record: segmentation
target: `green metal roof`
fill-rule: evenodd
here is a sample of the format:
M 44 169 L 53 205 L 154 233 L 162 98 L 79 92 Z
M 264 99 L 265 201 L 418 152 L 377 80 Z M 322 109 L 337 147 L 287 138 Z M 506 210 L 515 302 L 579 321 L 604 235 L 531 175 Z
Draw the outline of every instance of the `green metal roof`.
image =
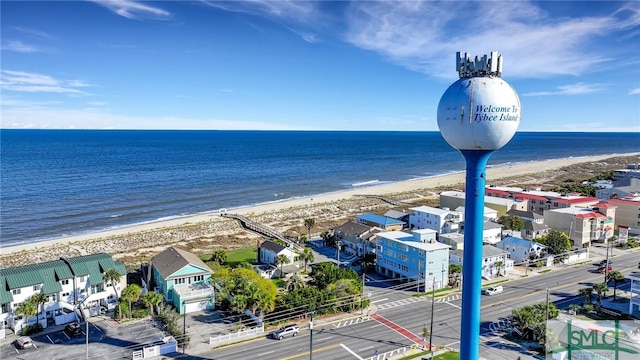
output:
M 115 269 L 122 275 L 126 275 L 126 270 L 123 264 L 112 259 L 110 255 L 103 253 L 71 258 L 63 260 L 58 260 L 4 269 L 0 269 L 0 303 L 4 303 L 14 301 L 10 290 L 38 285 L 42 285 L 41 291 L 45 294 L 51 294 L 63 291 L 60 280 L 72 279 L 76 276 L 89 276 L 89 281 L 91 285 L 95 285 L 103 283 L 102 274 L 111 268 Z
M 11 293 L 11 292 L 8 291 L 8 287 L 4 276 L 0 275 L 0 304 L 9 303 L 13 301 L 13 297 Z
M 35 264 L 27 265 L 5 269 L 0 269 L 0 276 L 4 277 L 6 281 L 6 289 L 9 290 L 31 286 L 39 285 L 43 285 L 43 293 L 48 294 L 58 292 L 62 290 L 59 280 L 72 279 L 73 275 L 67 265 L 61 260 L 57 260 Z
M 102 274 L 106 272 L 108 269 L 115 268 L 121 275 L 125 275 L 127 273 L 123 264 L 112 259 L 111 256 L 105 253 L 98 253 L 89 255 L 71 258 L 67 259 L 75 276 L 89 276 L 89 282 L 91 285 L 95 285 L 103 283 Z

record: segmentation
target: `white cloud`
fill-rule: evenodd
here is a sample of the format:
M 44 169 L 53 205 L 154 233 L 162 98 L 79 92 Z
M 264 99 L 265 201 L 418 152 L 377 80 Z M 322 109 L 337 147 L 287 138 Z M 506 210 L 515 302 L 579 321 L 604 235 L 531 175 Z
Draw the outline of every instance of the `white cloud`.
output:
M 2 70 L 0 73 L 0 85 L 2 89 L 7 91 L 28 92 L 36 92 L 63 93 L 79 95 L 87 95 L 89 94 L 76 88 L 90 86 L 79 80 L 59 80 L 47 75 L 35 73 L 24 72 L 20 71 Z
M 640 88 L 634 88 L 633 90 L 632 88 L 628 94 L 629 95 L 639 95 L 640 93 Z
M 571 18 L 554 18 L 532 3 L 523 1 L 494 3 L 490 2 L 376 1 L 372 2 L 353 2 L 347 16 L 349 26 L 345 39 L 356 46 L 379 53 L 393 62 L 414 70 L 438 77 L 455 75 L 451 58 L 456 51 L 466 51 L 473 55 L 487 54 L 493 50 L 498 50 L 505 58 L 505 71 L 512 77 L 546 77 L 559 74 L 578 75 L 610 59 L 590 47 L 594 38 L 609 35 L 632 24 L 638 24 L 637 12 L 627 11 L 595 17 Z
M 600 92 L 604 89 L 604 85 L 595 83 L 595 84 L 576 83 L 576 84 L 565 85 L 559 86 L 557 90 L 553 91 L 543 91 L 527 93 L 521 94 L 524 96 L 538 96 L 561 95 L 578 95 L 595 93 Z
M 167 19 L 171 17 L 172 14 L 160 8 L 151 6 L 138 1 L 126 0 L 88 0 L 100 5 L 121 16 L 135 20 L 152 18 L 157 19 Z
M 41 51 L 36 47 L 32 45 L 26 44 L 20 41 L 9 41 L 6 45 L 1 48 L 4 50 L 22 53 L 33 53 Z

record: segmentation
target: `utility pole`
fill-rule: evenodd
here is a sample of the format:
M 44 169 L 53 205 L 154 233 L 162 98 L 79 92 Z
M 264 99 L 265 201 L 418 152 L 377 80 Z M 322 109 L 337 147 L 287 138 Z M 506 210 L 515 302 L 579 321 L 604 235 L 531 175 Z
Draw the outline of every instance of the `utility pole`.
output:
M 362 285 L 361 304 L 361 317 L 365 316 L 364 315 L 365 291 L 365 273 L 363 268 L 362 273 Z
M 546 320 L 545 327 L 547 322 L 548 324 L 549 319 L 549 290 L 550 289 L 546 288 L 546 309 L 545 320 Z
M 429 359 L 433 360 L 432 336 L 433 332 L 434 313 L 435 293 L 435 277 L 433 280 L 432 290 L 432 294 L 431 315 L 431 320 L 429 334 L 429 347 L 431 354 Z
M 309 324 L 310 334 L 310 344 L 309 359 L 312 360 L 313 346 L 313 339 L 312 341 L 313 335 L 313 311 L 311 311 L 310 314 L 310 320 Z
M 607 284 L 607 280 L 609 264 L 609 243 L 607 240 L 606 251 L 606 258 L 604 268 L 604 281 L 605 285 Z
M 186 303 L 187 302 L 183 301 L 183 330 L 182 349 L 182 353 L 185 354 L 186 344 Z
M 89 336 L 88 315 L 85 315 L 85 322 L 86 328 L 85 332 L 86 348 L 86 352 L 85 356 L 86 360 L 90 359 L 89 358 L 89 345 L 88 347 L 89 341 Z M 86 305 L 85 308 L 86 310 Z

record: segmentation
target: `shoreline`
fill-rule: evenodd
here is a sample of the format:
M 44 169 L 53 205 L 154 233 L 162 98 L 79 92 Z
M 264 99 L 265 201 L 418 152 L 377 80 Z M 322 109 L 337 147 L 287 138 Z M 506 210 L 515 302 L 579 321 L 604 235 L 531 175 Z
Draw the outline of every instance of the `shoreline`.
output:
M 246 216 L 259 215 L 276 212 L 291 211 L 298 208 L 310 208 L 309 213 L 313 212 L 313 208 L 350 199 L 355 195 L 383 195 L 405 193 L 425 189 L 434 189 L 446 186 L 455 186 L 464 184 L 465 178 L 465 171 L 456 172 L 410 179 L 401 181 L 363 186 L 356 186 L 350 189 L 314 195 L 299 197 L 227 209 L 223 209 L 228 213 L 234 213 Z M 0 247 L 0 257 L 21 252 L 27 252 L 66 245 L 80 245 L 87 242 L 94 243 L 98 240 L 105 240 L 104 246 L 105 252 L 109 252 L 109 239 L 126 236 L 134 237 L 141 233 L 166 229 L 172 229 L 188 226 L 209 224 L 226 219 L 219 216 L 221 210 L 214 210 L 209 212 L 124 226 L 111 229 L 26 243 L 13 244 Z M 491 166 L 487 168 L 487 183 L 512 177 L 530 175 L 535 178 L 540 178 L 537 174 L 549 170 L 553 170 L 576 164 L 600 161 L 606 159 L 616 157 L 636 156 L 640 153 L 625 153 L 623 154 L 614 154 L 561 158 Z M 140 247 L 145 247 L 146 243 L 139 243 Z M 539 179 L 540 183 L 544 185 L 544 179 Z M 174 239 L 178 242 L 184 239 Z M 315 217 L 311 214 L 307 217 Z

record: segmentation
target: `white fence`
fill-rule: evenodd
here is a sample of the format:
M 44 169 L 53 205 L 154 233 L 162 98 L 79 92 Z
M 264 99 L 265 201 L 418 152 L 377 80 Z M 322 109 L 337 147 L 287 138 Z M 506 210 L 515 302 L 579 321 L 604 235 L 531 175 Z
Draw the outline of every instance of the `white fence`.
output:
M 262 326 L 255 327 L 247 330 L 235 332 L 236 333 L 231 333 L 214 337 L 210 337 L 209 344 L 216 346 L 238 341 L 249 338 L 264 333 L 264 325 L 260 325 Z
M 375 354 L 374 356 L 364 359 L 367 360 L 383 360 L 390 359 L 399 355 L 403 355 L 404 354 L 412 349 L 412 347 L 404 347 L 402 348 L 401 348 L 384 353 L 380 354 Z
M 133 360 L 138 360 L 147 358 L 155 356 L 158 356 L 178 351 L 177 350 L 177 342 L 173 337 L 169 337 L 165 343 L 156 345 L 146 346 L 141 350 L 134 351 L 132 357 Z

